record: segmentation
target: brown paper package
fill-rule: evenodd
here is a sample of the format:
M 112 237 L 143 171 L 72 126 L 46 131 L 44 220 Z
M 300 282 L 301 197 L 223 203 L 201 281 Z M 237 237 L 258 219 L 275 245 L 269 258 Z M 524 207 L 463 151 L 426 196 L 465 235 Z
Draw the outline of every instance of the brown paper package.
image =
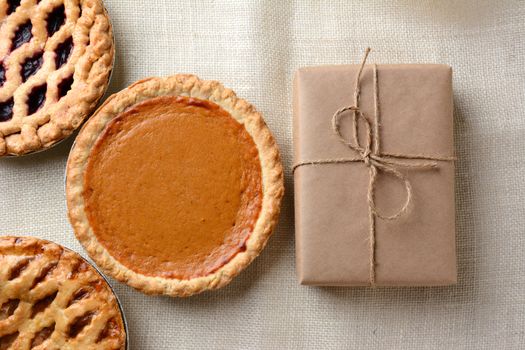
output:
M 328 286 L 370 286 L 369 208 L 367 198 L 369 172 L 363 161 L 355 163 L 311 165 L 298 167 L 294 172 L 295 188 L 296 252 L 298 277 L 301 284 Z M 410 181 L 413 193 L 409 210 L 399 218 L 390 221 L 375 218 L 375 286 L 432 286 L 455 284 L 457 278 L 455 240 L 454 161 L 439 161 L 437 169 L 427 170 L 418 169 L 406 170 L 399 169 Z M 441 157 L 454 156 L 453 124 L 452 71 L 448 65 L 416 65 L 378 65 L 378 98 L 380 109 L 379 134 L 382 152 L 406 154 L 423 154 Z M 341 142 L 331 128 L 332 115 L 339 109 L 353 104 L 354 85 L 359 65 L 342 65 L 303 68 L 296 72 L 294 84 L 294 143 L 295 163 L 323 159 L 355 157 L 356 153 Z M 397 211 L 407 198 L 403 184 L 394 177 L 380 173 L 374 190 L 377 208 L 388 214 Z M 372 65 L 366 65 L 361 78 L 360 109 L 370 121 L 374 111 L 374 90 Z M 349 118 L 344 118 L 341 125 L 343 136 L 350 135 Z

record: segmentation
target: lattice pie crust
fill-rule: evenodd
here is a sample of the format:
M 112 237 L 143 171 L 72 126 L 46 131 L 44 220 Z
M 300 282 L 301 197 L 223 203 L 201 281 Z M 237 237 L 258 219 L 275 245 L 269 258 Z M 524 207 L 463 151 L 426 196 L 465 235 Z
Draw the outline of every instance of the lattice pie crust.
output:
M 111 25 L 101 0 L 0 0 L 0 155 L 19 155 L 47 148 L 71 134 L 93 110 L 107 88 L 114 57 L 114 45 Z
M 121 313 L 116 298 L 108 285 L 99 273 L 77 254 L 54 243 L 29 237 L 0 237 L 0 349 L 22 350 L 27 349 L 125 349 L 125 330 Z

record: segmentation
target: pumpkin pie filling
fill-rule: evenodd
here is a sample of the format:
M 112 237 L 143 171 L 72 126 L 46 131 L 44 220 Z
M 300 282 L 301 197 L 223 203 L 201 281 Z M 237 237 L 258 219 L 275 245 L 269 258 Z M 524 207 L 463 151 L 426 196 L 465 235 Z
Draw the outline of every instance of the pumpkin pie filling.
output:
M 253 230 L 262 206 L 262 175 L 257 147 L 246 129 L 225 110 L 213 102 L 179 96 L 161 96 L 144 101 L 119 114 L 109 122 L 91 150 L 85 171 L 83 196 L 88 220 L 98 240 L 116 260 L 137 273 L 167 278 L 190 279 L 211 274 L 231 260 L 235 255 L 245 249 L 246 242 Z

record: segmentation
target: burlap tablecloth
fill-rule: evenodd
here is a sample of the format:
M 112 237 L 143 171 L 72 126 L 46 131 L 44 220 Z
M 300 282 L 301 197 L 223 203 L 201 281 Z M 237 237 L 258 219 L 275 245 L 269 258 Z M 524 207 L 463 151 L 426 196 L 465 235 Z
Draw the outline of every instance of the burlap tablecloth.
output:
M 206 79 L 218 79 L 254 104 L 262 111 L 280 146 L 286 168 L 286 192 L 280 224 L 264 253 L 229 286 L 219 291 L 185 299 L 145 296 L 115 281 L 114 286 L 124 305 L 130 329 L 132 349 L 401 349 L 522 349 L 525 342 L 525 214 L 523 198 L 525 194 L 525 67 L 525 1 L 424 1 L 408 0 L 386 1 L 195 1 L 141 1 L 107 0 L 117 42 L 117 59 L 110 91 L 115 92 L 142 77 L 183 72 L 194 73 Z M 299 286 L 295 279 L 292 175 L 291 94 L 293 71 L 304 65 L 356 63 L 367 45 L 375 49 L 371 63 L 448 63 L 454 68 L 457 169 L 457 238 L 460 280 L 457 286 L 441 288 L 383 289 L 318 288 Z M 64 166 L 72 140 L 40 155 L 0 161 L 0 234 L 33 235 L 53 240 L 83 252 L 68 223 L 64 195 Z

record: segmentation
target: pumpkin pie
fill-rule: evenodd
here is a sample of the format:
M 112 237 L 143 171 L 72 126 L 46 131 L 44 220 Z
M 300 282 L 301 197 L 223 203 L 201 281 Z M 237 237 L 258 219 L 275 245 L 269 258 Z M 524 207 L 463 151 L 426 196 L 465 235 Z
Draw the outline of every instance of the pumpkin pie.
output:
M 37 349 L 55 350 L 62 349 L 104 349 L 124 350 L 126 346 L 126 331 L 120 307 L 116 298 L 106 281 L 97 271 L 78 254 L 52 242 L 30 237 L 0 237 L 0 349 L 26 350 Z
M 110 97 L 88 121 L 79 133 L 68 160 L 66 186 L 69 217 L 77 237 L 94 261 L 110 276 L 146 293 L 186 296 L 226 285 L 258 255 L 264 247 L 277 221 L 283 192 L 283 174 L 278 148 L 260 113 L 250 104 L 216 81 L 203 81 L 192 75 L 178 75 L 167 78 L 152 78 L 140 81 Z
M 48 148 L 72 134 L 92 112 L 107 88 L 114 58 L 114 42 L 109 18 L 101 0 L 49 0 L 45 1 L 27 0 L 1 0 L 0 5 L 0 156 L 21 155 Z

